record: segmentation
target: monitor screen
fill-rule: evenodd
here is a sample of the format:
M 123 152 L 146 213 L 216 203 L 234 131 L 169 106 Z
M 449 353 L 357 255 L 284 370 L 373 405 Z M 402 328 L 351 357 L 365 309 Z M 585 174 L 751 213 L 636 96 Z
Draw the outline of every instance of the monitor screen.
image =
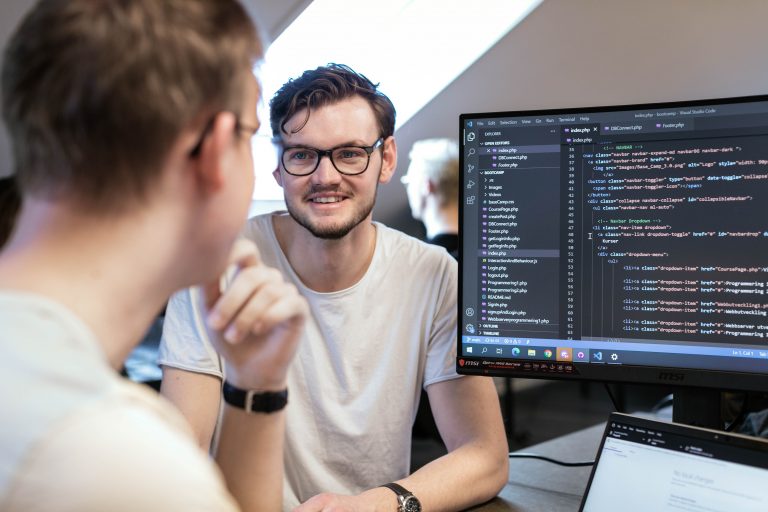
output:
M 459 373 L 519 377 L 568 378 L 750 390 L 768 390 L 768 96 L 688 102 L 574 109 L 466 114 L 460 115 L 461 169 L 459 328 L 457 367 Z

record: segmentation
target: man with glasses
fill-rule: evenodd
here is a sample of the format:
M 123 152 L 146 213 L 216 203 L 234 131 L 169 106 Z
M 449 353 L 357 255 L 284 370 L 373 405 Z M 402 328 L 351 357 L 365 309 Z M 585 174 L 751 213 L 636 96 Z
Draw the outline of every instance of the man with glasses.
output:
M 378 185 L 390 182 L 396 167 L 395 112 L 391 102 L 368 79 L 345 66 L 334 64 L 308 71 L 285 84 L 270 102 L 272 131 L 280 150 L 280 162 L 273 175 L 283 189 L 288 210 L 251 218 L 243 234 L 258 245 L 264 260 L 295 284 L 310 304 L 310 319 L 288 378 L 291 397 L 287 409 L 285 510 L 410 510 L 460 510 L 493 497 L 507 481 L 507 447 L 497 396 L 490 379 L 457 376 L 455 369 L 457 310 L 457 263 L 442 248 L 431 246 L 371 220 Z M 211 443 L 218 412 L 220 382 L 228 372 L 208 346 L 205 332 L 197 327 L 194 292 L 176 294 L 168 306 L 160 360 L 164 368 L 163 391 L 189 419 L 203 447 Z M 408 476 L 411 428 L 423 386 L 449 453 Z M 232 329 L 226 334 L 235 343 L 242 333 Z

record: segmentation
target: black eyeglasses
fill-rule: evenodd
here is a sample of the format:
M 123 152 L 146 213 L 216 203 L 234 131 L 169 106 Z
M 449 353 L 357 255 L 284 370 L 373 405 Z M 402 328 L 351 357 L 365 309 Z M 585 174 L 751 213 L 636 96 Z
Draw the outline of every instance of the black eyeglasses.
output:
M 206 124 L 201 134 L 199 139 L 195 145 L 190 151 L 189 155 L 192 157 L 197 157 L 201 150 L 203 142 L 208 135 L 213 125 L 215 117 L 214 115 Z M 238 117 L 234 128 L 236 132 L 245 132 L 249 134 L 249 137 L 253 137 L 259 129 L 259 126 L 254 126 L 242 123 Z
M 356 146 L 344 145 L 325 150 L 304 146 L 292 146 L 283 148 L 281 156 L 281 162 L 286 172 L 295 176 L 304 176 L 312 174 L 318 167 L 322 157 L 328 156 L 335 169 L 340 173 L 346 175 L 358 175 L 366 171 L 369 165 L 371 154 L 384 144 L 384 137 L 378 139 L 370 146 Z

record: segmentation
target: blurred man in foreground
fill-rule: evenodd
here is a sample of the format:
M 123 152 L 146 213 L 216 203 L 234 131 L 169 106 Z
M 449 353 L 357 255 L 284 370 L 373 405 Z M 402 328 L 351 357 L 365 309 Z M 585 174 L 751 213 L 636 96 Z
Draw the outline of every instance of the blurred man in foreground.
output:
M 53 0 L 38 2 L 16 30 L 6 49 L 2 74 L 2 108 L 11 137 L 23 205 L 15 230 L 0 258 L 0 404 L 4 418 L 0 425 L 0 509 L 7 511 L 48 510 L 97 511 L 184 510 L 277 510 L 281 507 L 282 461 L 286 372 L 303 327 L 307 305 L 292 286 L 263 264 L 253 243 L 234 243 L 246 216 L 253 185 L 250 137 L 257 128 L 258 85 L 251 71 L 262 50 L 257 33 L 241 6 L 233 0 L 127 0 L 123 1 Z M 216 457 L 226 481 L 194 443 L 182 416 L 148 389 L 120 378 L 116 371 L 174 290 L 200 283 L 203 320 L 212 342 L 229 364 L 221 440 Z M 220 288 L 218 277 L 228 265 L 236 271 L 226 291 Z M 220 333 L 236 327 L 243 333 L 236 344 L 224 341 Z

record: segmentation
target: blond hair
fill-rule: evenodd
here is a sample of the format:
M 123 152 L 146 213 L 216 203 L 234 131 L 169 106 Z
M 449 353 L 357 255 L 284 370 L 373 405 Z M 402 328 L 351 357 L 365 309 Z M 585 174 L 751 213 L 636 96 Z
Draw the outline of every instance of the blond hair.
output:
M 458 144 L 453 139 L 443 138 L 433 138 L 415 142 L 409 154 L 411 164 L 416 163 L 418 168 L 436 187 L 435 193 L 441 206 L 449 205 L 458 203 L 459 177 L 459 151 Z

